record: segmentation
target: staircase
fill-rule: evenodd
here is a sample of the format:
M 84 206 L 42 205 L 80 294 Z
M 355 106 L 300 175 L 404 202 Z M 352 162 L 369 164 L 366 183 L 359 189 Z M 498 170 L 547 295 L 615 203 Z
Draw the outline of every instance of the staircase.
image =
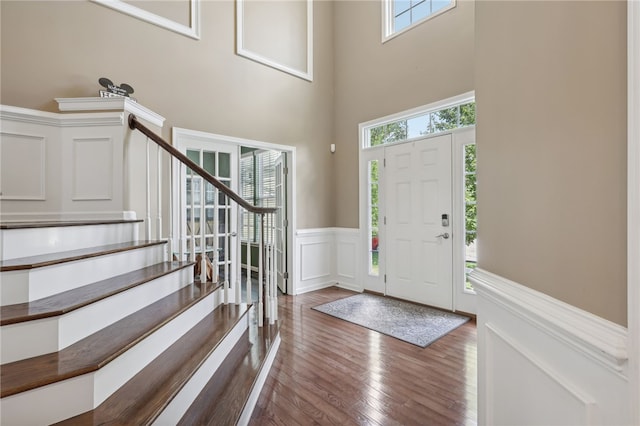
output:
M 280 342 L 277 323 L 258 328 L 258 317 L 252 304 L 223 304 L 222 284 L 194 282 L 193 262 L 168 260 L 166 242 L 138 240 L 139 220 L 94 220 L 85 221 L 8 222 L 0 225 L 0 363 L 0 423 L 8 425 L 79 424 L 205 424 L 228 425 L 247 424 Z

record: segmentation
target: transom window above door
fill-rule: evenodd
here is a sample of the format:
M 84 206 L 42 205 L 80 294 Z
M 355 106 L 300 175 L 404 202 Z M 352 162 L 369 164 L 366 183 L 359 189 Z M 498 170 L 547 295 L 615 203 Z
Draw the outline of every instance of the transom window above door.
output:
M 431 105 L 389 117 L 385 120 L 372 122 L 368 124 L 361 125 L 361 130 L 364 134 L 362 139 L 364 143 L 363 148 L 367 148 L 410 140 L 475 125 L 476 119 L 475 99 L 467 94 L 451 99 L 447 103 Z
M 383 25 L 384 31 L 383 38 L 383 42 L 413 27 L 414 26 L 451 9 L 456 6 L 456 0 L 383 0 Z

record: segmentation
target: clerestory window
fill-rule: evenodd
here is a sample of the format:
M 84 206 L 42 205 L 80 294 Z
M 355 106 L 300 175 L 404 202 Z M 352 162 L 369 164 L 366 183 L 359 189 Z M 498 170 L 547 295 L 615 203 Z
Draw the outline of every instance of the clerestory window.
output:
M 383 0 L 383 25 L 384 29 L 383 42 L 402 32 L 406 31 L 414 26 L 455 7 L 456 0 Z

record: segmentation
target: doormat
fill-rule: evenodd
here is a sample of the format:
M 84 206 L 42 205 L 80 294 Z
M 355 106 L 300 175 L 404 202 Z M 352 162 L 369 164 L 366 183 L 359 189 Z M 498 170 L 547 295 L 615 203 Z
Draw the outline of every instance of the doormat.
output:
M 313 307 L 312 309 L 393 337 L 424 348 L 430 344 L 468 321 L 468 317 L 444 311 L 391 298 L 363 293 Z

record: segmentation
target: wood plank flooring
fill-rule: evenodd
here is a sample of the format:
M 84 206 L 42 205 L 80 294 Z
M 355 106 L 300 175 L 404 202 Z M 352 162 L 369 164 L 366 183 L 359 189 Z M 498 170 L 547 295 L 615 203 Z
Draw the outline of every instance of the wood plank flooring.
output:
M 281 345 L 251 419 L 251 425 L 309 425 L 314 424 L 369 425 L 477 425 L 476 324 L 470 321 L 424 349 L 313 310 L 310 307 L 355 294 L 335 287 L 297 296 L 279 296 Z

